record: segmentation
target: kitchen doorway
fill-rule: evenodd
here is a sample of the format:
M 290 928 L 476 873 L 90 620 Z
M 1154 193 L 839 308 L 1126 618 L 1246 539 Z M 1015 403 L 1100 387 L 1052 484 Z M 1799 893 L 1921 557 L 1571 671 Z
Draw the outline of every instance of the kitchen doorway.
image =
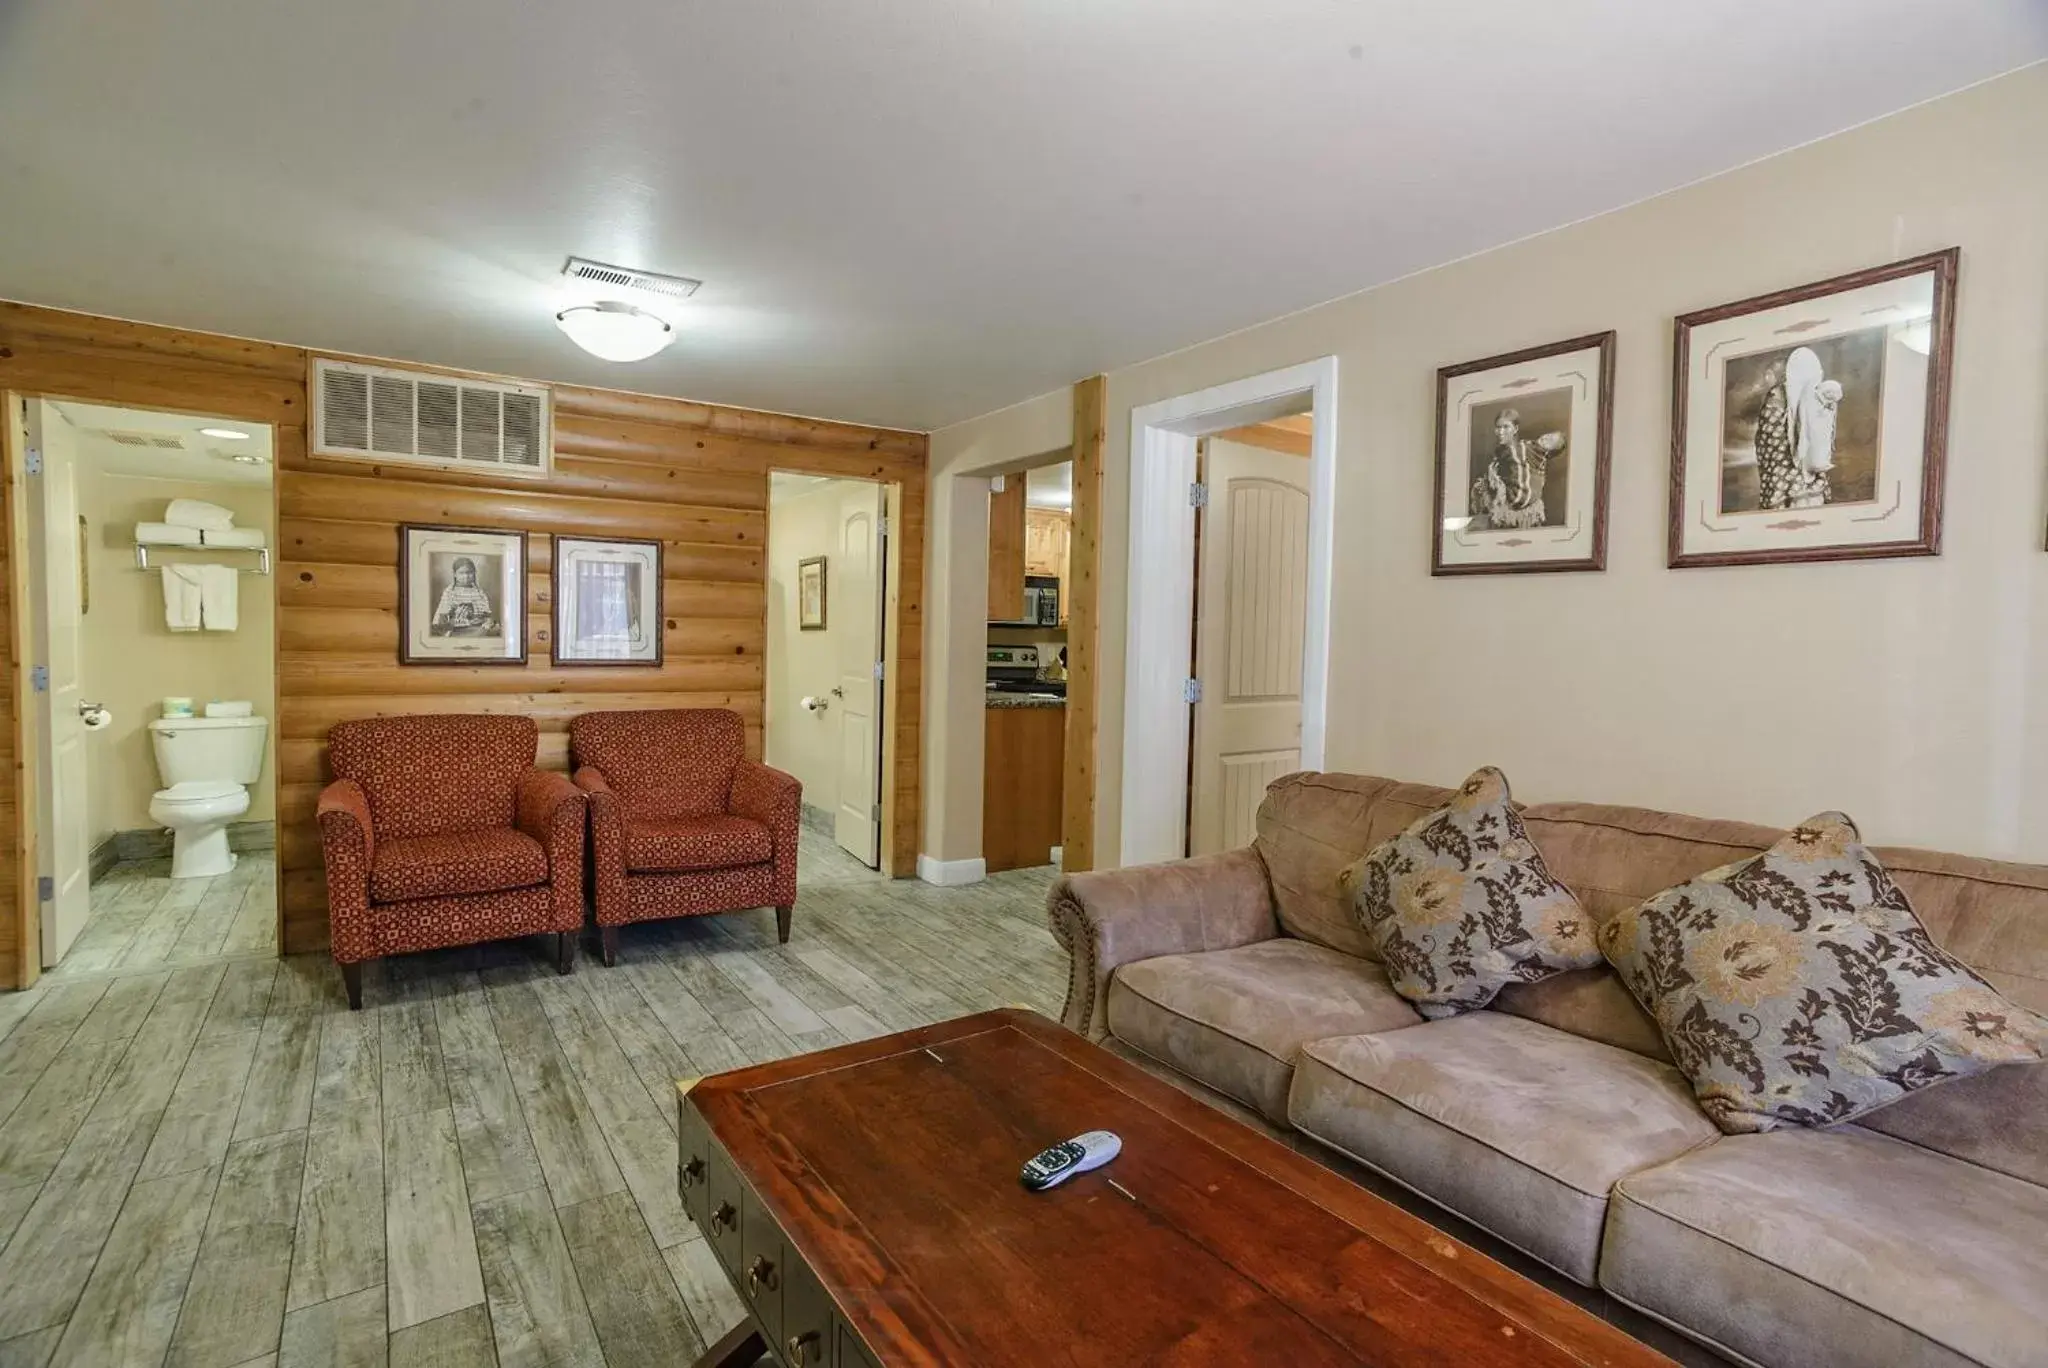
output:
M 766 764 L 795 776 L 803 786 L 804 822 L 870 870 L 881 868 L 888 583 L 888 489 L 864 480 L 775 472 L 771 474 L 768 527 L 767 690 L 764 747 Z

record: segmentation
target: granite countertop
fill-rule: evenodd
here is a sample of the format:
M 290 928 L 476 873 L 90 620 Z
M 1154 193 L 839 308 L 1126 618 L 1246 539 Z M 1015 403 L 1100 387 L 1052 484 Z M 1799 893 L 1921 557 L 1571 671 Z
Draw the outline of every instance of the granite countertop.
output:
M 1064 708 L 1065 700 L 1064 696 L 1049 694 L 1027 694 L 1008 692 L 989 692 L 986 696 L 986 707 L 994 708 Z

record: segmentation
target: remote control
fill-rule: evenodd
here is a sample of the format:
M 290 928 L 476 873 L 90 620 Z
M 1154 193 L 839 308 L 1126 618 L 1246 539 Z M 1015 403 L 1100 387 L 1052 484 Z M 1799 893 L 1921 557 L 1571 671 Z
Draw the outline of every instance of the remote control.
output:
M 1100 1167 L 1116 1157 L 1121 1148 L 1121 1139 L 1113 1133 L 1099 1130 L 1089 1132 L 1052 1146 L 1034 1156 L 1024 1164 L 1020 1176 L 1024 1187 L 1033 1192 L 1046 1191 L 1074 1175 Z

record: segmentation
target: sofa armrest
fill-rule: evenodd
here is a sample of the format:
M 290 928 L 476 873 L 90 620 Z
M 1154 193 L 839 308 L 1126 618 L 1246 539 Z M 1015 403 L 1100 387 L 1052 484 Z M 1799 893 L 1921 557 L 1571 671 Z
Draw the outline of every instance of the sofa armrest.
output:
M 1275 938 L 1279 929 L 1265 864 L 1255 850 L 1248 848 L 1183 861 L 1078 874 L 1058 879 L 1047 896 L 1051 930 L 1070 956 L 1070 982 L 1062 1020 L 1068 1027 L 1097 1041 L 1106 1035 L 1106 989 L 1111 974 L 1122 964 L 1159 956 L 1227 949 Z
M 552 929 L 559 932 L 579 931 L 584 923 L 584 846 L 586 802 L 584 792 L 564 774 L 537 769 L 527 770 L 517 786 L 515 823 L 520 831 L 540 843 L 546 851 L 549 881 L 553 897 Z
M 574 771 L 574 784 L 586 794 L 591 834 L 590 861 L 590 883 L 599 925 L 620 925 L 626 918 L 627 903 L 623 813 L 619 797 L 598 768 L 586 765 Z
M 336 963 L 353 964 L 374 957 L 369 910 L 369 880 L 374 852 L 374 836 L 368 797 L 359 784 L 343 778 L 325 786 L 318 799 L 315 813 L 321 832 L 323 862 L 329 910 L 331 951 Z
M 735 766 L 728 804 L 730 814 L 752 818 L 767 826 L 771 835 L 775 906 L 785 907 L 795 904 L 802 787 L 799 781 L 787 773 L 759 763 L 742 760 Z

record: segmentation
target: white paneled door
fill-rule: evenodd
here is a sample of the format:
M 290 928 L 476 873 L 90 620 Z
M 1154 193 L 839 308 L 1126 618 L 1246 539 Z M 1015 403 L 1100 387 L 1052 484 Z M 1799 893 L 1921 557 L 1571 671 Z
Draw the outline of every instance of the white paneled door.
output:
M 1300 767 L 1303 649 L 1306 619 L 1309 461 L 1302 457 L 1213 438 L 1207 442 L 1204 479 L 1209 494 L 1200 529 L 1196 666 L 1202 694 L 1194 708 L 1189 853 L 1204 854 L 1242 847 L 1252 840 L 1257 809 L 1269 782 Z
M 834 689 L 840 722 L 839 801 L 835 823 L 836 842 L 868 866 L 879 867 L 880 799 L 880 708 L 883 690 L 878 675 L 883 645 L 884 490 L 878 485 L 850 484 L 841 506 L 837 554 L 828 566 L 828 616 L 837 620 L 831 621 L 838 657 L 838 682 Z
M 46 668 L 47 675 L 31 670 L 41 743 L 37 757 L 38 874 L 50 880 L 40 919 L 42 961 L 46 968 L 59 962 L 85 924 L 90 910 L 87 788 L 89 760 L 82 673 L 83 555 L 76 468 L 70 424 L 51 403 L 34 399 L 27 404 L 27 477 L 33 665 Z

